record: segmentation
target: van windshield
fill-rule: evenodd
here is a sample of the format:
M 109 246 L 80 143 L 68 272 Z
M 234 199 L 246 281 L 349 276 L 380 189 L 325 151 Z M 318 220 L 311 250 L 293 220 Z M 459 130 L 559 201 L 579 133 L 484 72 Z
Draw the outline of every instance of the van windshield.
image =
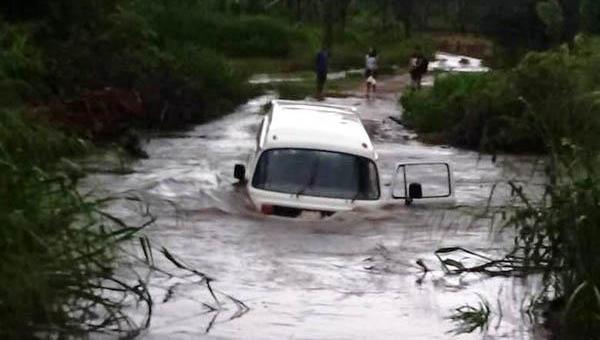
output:
M 306 149 L 271 149 L 263 153 L 258 162 L 252 182 L 253 187 L 264 190 L 300 195 L 357 200 L 378 200 L 380 195 L 377 169 L 373 161 L 359 156 L 341 153 Z

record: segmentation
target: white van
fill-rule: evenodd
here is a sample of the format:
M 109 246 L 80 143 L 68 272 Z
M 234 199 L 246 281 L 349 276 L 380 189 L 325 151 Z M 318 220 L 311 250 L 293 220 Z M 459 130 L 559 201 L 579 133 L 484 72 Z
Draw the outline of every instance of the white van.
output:
M 362 208 L 377 208 L 393 202 L 405 202 L 409 205 L 414 199 L 449 198 L 453 196 L 453 183 L 450 165 L 445 163 L 398 164 L 391 189 L 384 193 L 377 164 L 378 156 L 356 110 L 352 108 L 309 102 L 276 100 L 272 102 L 271 110 L 264 118 L 257 135 L 255 152 L 250 156 L 247 168 L 239 163 L 235 166 L 234 175 L 247 189 L 250 198 L 256 209 L 264 214 L 297 217 L 306 211 L 319 213 L 323 216 L 329 216 L 336 212 Z M 431 182 L 432 193 L 423 195 L 423 184 L 409 181 L 413 175 Z

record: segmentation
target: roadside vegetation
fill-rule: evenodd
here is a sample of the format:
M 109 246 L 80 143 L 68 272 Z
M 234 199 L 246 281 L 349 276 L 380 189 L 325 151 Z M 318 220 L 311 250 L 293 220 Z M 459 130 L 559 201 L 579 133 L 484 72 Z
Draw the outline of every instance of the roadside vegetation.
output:
M 454 145 L 488 152 L 545 153 L 556 150 L 564 139 L 596 148 L 593 136 L 600 128 L 594 93 L 598 90 L 597 79 L 597 63 L 600 57 L 600 42 L 595 38 L 586 38 L 581 36 L 571 49 L 565 47 L 545 52 L 533 52 L 525 56 L 515 68 L 482 74 L 442 74 L 437 76 L 434 87 L 420 91 L 408 91 L 401 100 L 405 110 L 403 120 L 408 126 L 422 133 L 425 140 Z
M 122 312 L 122 308 L 132 302 L 151 303 L 146 288 L 141 281 L 132 283 L 120 281 L 114 274 L 121 245 L 132 239 L 141 227 L 129 227 L 101 210 L 102 201 L 81 196 L 76 187 L 77 180 L 82 174 L 78 167 L 66 159 L 87 152 L 91 146 L 82 139 L 59 131 L 42 121 L 32 122 L 19 111 L 3 109 L 0 113 L 0 232 L 0 255 L 3 260 L 0 266 L 0 335 L 3 339 L 48 338 L 63 334 L 84 334 L 91 331 L 112 329 L 117 332 L 137 330 L 137 326 L 132 326 L 128 317 Z
M 598 65 L 600 60 L 600 41 L 597 36 L 599 8 L 591 2 L 538 1 L 528 13 L 524 8 L 520 14 L 529 13 L 536 21 L 528 20 L 529 32 L 538 32 L 527 41 L 513 42 L 499 39 L 495 42 L 505 48 L 501 56 L 501 69 L 484 74 L 439 74 L 432 88 L 406 93 L 401 100 L 405 110 L 403 122 L 419 132 L 425 141 L 455 145 L 491 153 L 507 152 L 544 154 L 548 181 L 542 201 L 530 197 L 524 189 L 511 183 L 518 206 L 501 213 L 507 217 L 505 226 L 516 231 L 514 250 L 505 259 L 493 260 L 479 268 L 464 268 L 458 265 L 459 270 L 479 271 L 487 275 L 515 275 L 542 274 L 543 286 L 534 298 L 533 311 L 543 315 L 554 339 L 591 339 L 600 333 L 600 278 L 599 274 L 600 224 L 598 209 L 600 202 L 600 181 L 598 173 L 600 144 L 597 137 L 600 132 Z M 458 332 L 484 329 L 491 309 L 465 306 L 450 317 L 457 322 Z M 498 273 L 488 269 L 498 265 L 504 269 Z

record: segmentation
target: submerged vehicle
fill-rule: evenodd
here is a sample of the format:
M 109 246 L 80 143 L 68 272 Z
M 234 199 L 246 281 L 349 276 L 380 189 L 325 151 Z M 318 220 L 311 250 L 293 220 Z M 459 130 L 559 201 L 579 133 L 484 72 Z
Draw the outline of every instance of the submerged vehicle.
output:
M 378 155 L 361 121 L 359 114 L 354 108 L 310 102 L 274 100 L 270 111 L 263 119 L 256 138 L 256 148 L 246 165 L 235 164 L 234 177 L 247 188 L 248 194 L 255 208 L 265 214 L 292 217 L 300 216 L 304 212 L 316 212 L 328 217 L 336 212 L 362 208 L 376 208 L 395 202 L 411 204 L 414 200 L 448 198 L 453 196 L 453 183 L 450 163 L 414 163 L 398 164 L 390 189 L 384 194 L 377 163 Z M 424 194 L 424 184 L 409 180 L 414 176 L 427 180 L 431 192 Z

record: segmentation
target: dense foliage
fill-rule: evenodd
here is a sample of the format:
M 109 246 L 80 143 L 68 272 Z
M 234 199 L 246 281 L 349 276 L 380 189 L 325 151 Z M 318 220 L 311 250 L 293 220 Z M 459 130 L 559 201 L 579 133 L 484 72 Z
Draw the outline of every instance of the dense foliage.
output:
M 593 132 L 600 130 L 597 108 L 588 95 L 597 90 L 597 63 L 600 53 L 595 41 L 581 38 L 573 50 L 564 49 L 548 52 L 530 53 L 512 71 L 496 71 L 486 74 L 460 74 L 439 76 L 433 88 L 422 91 L 409 92 L 403 96 L 402 101 L 405 111 L 403 118 L 408 125 L 446 143 L 493 152 L 497 151 L 528 152 L 553 151 L 559 147 L 564 137 L 598 151 Z
M 137 329 L 121 311 L 127 300 L 149 302 L 144 285 L 124 283 L 113 275 L 119 244 L 134 237 L 139 228 L 127 227 L 117 219 L 101 211 L 101 202 L 82 197 L 75 186 L 81 174 L 79 168 L 65 158 L 82 154 L 90 145 L 81 139 L 61 132 L 41 121 L 33 122 L 18 111 L 2 110 L 0 114 L 0 244 L 0 255 L 3 260 L 0 266 L 0 337 L 6 339 L 43 338 L 96 330 L 132 331 Z
M 548 155 L 546 171 L 548 178 L 545 195 L 541 202 L 530 200 L 520 188 L 512 188 L 522 205 L 509 213 L 508 225 L 517 231 L 514 254 L 523 258 L 525 268 L 539 268 L 544 274 L 544 287 L 537 300 L 545 310 L 550 311 L 548 320 L 558 338 L 583 339 L 600 332 L 598 318 L 600 311 L 600 276 L 598 260 L 600 216 L 597 212 L 600 196 L 600 185 L 598 174 L 600 143 L 597 137 L 600 130 L 600 119 L 598 70 L 600 58 L 600 44 L 596 38 L 586 38 L 582 36 L 574 40 L 572 49 L 565 46 L 551 51 L 530 53 L 511 71 L 494 71 L 488 74 L 440 76 L 432 89 L 407 93 L 401 100 L 406 109 L 404 116 L 406 122 L 427 136 L 452 144 L 495 152 L 501 151 L 522 152 L 541 151 Z
M 524 115 L 523 104 L 518 100 L 518 96 L 507 75 L 503 73 L 481 75 L 477 74 L 449 75 L 439 77 L 432 89 L 409 92 L 402 97 L 402 103 L 405 109 L 403 120 L 407 125 L 423 133 L 429 140 L 470 148 L 482 149 L 488 151 L 502 150 L 511 151 L 531 151 L 540 149 L 541 137 L 531 134 L 529 120 Z
M 526 265 L 532 268 L 540 268 L 543 274 L 543 288 L 537 295 L 535 300 L 537 306 L 546 312 L 547 322 L 557 339 L 591 339 L 593 334 L 599 334 L 600 330 L 598 319 L 600 311 L 600 266 L 598 252 L 600 245 L 600 216 L 598 208 L 600 201 L 600 182 L 598 178 L 598 154 L 591 155 L 580 146 L 571 143 L 568 139 L 564 139 L 561 148 L 554 151 L 553 156 L 550 160 L 549 177 L 555 179 L 548 186 L 542 202 L 531 201 L 524 193 L 518 193 L 523 206 L 517 209 L 506 225 L 517 230 L 515 253 L 523 257 Z

